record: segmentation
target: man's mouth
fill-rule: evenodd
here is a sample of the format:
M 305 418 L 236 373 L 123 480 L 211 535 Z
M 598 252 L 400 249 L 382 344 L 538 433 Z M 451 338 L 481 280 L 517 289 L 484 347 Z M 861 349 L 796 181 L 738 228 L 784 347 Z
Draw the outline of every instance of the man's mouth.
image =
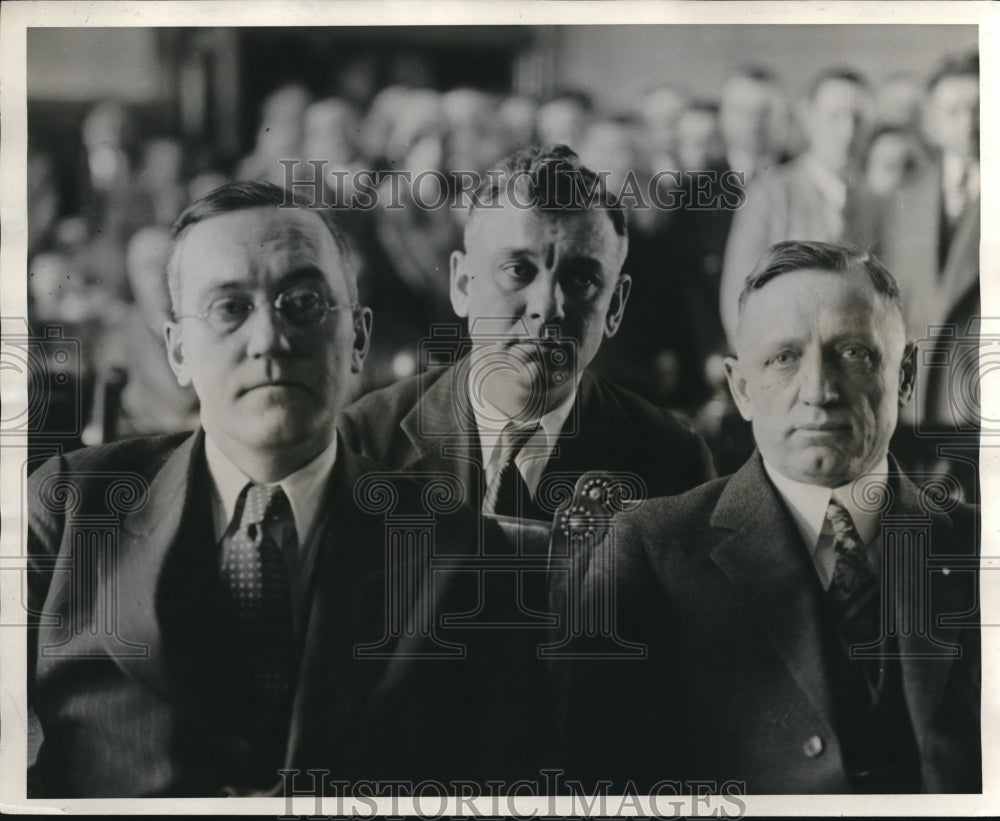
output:
M 300 382 L 284 379 L 277 379 L 273 380 L 266 380 L 243 387 L 237 393 L 237 397 L 241 397 L 252 392 L 260 390 L 299 390 L 309 392 L 310 390 L 308 386 Z
M 797 432 L 811 434 L 832 434 L 847 431 L 851 428 L 850 424 L 841 422 L 823 422 L 798 425 L 793 428 L 793 432 Z

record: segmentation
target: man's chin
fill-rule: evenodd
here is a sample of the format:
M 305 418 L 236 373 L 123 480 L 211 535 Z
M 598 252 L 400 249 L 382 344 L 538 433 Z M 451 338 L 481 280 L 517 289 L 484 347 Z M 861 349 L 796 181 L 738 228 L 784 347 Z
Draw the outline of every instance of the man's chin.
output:
M 856 477 L 856 461 L 837 449 L 826 447 L 812 447 L 798 454 L 796 459 L 790 463 L 791 473 L 797 474 L 789 477 L 804 483 L 828 487 L 837 487 L 848 483 Z

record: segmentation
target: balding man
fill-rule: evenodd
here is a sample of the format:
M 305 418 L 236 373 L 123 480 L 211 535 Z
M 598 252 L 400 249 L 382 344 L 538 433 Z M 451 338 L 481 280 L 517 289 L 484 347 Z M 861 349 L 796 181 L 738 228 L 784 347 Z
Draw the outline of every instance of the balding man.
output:
M 980 655 L 977 616 L 977 510 L 916 487 L 887 451 L 900 409 L 912 394 L 914 367 L 894 279 L 876 259 L 847 244 L 785 242 L 772 247 L 744 283 L 736 341 L 737 356 L 727 360 L 730 387 L 742 415 L 751 422 L 758 450 L 738 472 L 674 498 L 653 500 L 618 521 L 615 547 L 592 562 L 584 588 L 588 607 L 597 607 L 609 588 L 617 593 L 619 636 L 646 645 L 646 659 L 620 664 L 598 661 L 577 664 L 565 679 L 564 753 L 570 774 L 622 783 L 633 778 L 642 794 L 664 779 L 731 784 L 752 794 L 980 792 L 982 781 L 980 735 Z
M 29 488 L 30 606 L 37 625 L 29 634 L 29 704 L 37 712 L 44 738 L 29 780 L 29 795 L 37 797 L 213 796 L 273 791 L 284 782 L 279 770 L 326 769 L 340 778 L 455 776 L 470 753 L 456 713 L 470 691 L 448 663 L 419 661 L 428 635 L 395 637 L 390 628 L 389 579 L 425 571 L 409 562 L 387 564 L 384 517 L 355 503 L 355 485 L 378 466 L 337 441 L 334 424 L 367 352 L 371 312 L 360 304 L 340 231 L 310 208 L 294 207 L 289 193 L 268 183 L 228 183 L 191 204 L 174 225 L 167 269 L 173 316 L 164 329 L 169 364 L 181 385 L 192 386 L 200 401 L 200 426 L 196 432 L 127 440 L 54 457 L 32 475 Z M 418 621 L 430 618 L 446 588 L 440 578 L 404 612 Z M 460 545 L 467 528 L 461 517 L 438 516 L 438 544 Z M 364 658 L 355 649 L 367 643 L 382 648 L 376 658 Z M 304 774 L 294 789 L 326 789 Z M 398 503 L 405 511 L 408 491 L 401 483 Z M 479 519 L 469 512 L 468 533 L 474 533 Z

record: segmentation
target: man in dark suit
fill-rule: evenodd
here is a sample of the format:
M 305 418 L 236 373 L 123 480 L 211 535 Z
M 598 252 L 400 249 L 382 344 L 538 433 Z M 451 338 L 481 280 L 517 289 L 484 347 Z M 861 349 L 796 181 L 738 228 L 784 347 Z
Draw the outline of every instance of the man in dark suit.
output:
M 45 735 L 28 786 L 33 796 L 205 796 L 279 790 L 279 768 L 326 768 L 338 779 L 459 776 L 451 764 L 469 757 L 459 718 L 472 689 L 458 684 L 458 670 L 440 659 L 460 657 L 460 649 L 438 641 L 433 627 L 447 579 L 431 581 L 425 555 L 388 557 L 387 522 L 378 500 L 393 493 L 398 513 L 424 513 L 421 494 L 398 482 L 395 491 L 357 491 L 359 479 L 380 468 L 335 439 L 335 419 L 367 351 L 371 315 L 358 302 L 339 230 L 308 208 L 289 207 L 290 194 L 266 183 L 232 183 L 191 204 L 174 226 L 168 273 L 174 316 L 165 333 L 170 364 L 181 385 L 192 385 L 201 402 L 201 427 L 194 433 L 125 441 L 55 457 L 31 475 L 29 500 L 30 604 L 35 624 L 29 639 L 29 699 Z M 475 513 L 449 515 L 438 509 L 436 549 L 462 547 L 479 524 Z M 418 578 L 412 610 L 393 616 L 387 590 Z M 294 789 L 321 789 L 303 774 Z
M 909 336 L 925 342 L 917 359 L 919 372 L 916 400 L 905 415 L 899 438 L 900 456 L 911 467 L 935 468 L 937 445 L 948 442 L 947 435 L 963 428 L 966 440 L 975 439 L 966 452 L 975 459 L 978 453 L 977 427 L 978 407 L 967 399 L 979 394 L 977 388 L 963 382 L 971 376 L 978 380 L 978 363 L 967 356 L 978 347 L 978 328 L 969 323 L 982 312 L 979 288 L 980 202 L 979 123 L 979 76 L 978 55 L 948 59 L 929 81 L 926 113 L 926 135 L 937 153 L 935 160 L 919 176 L 900 189 L 886 204 L 880 226 L 877 249 L 880 256 L 898 276 Z M 915 423 L 923 433 L 937 434 L 931 438 L 910 436 Z M 962 475 L 953 464 L 942 469 Z M 947 325 L 951 331 L 934 337 Z
M 398 469 L 446 471 L 462 478 L 470 503 L 487 511 L 550 521 L 558 494 L 586 470 L 599 469 L 638 475 L 651 495 L 676 494 L 713 476 L 710 456 L 702 440 L 679 423 L 673 415 L 586 371 L 604 338 L 616 334 L 623 319 L 632 279 L 621 270 L 628 246 L 624 212 L 571 150 L 559 145 L 551 150 L 525 149 L 505 159 L 498 174 L 489 176 L 474 198 L 465 229 L 465 250 L 456 250 L 451 257 L 451 300 L 457 316 L 468 320 L 470 343 L 451 351 L 452 363 L 369 394 L 345 410 L 340 423 L 345 440 L 376 460 Z
M 887 450 L 899 410 L 913 390 L 912 345 L 906 345 L 898 286 L 880 262 L 847 244 L 785 242 L 770 248 L 742 290 L 736 358 L 727 360 L 730 388 L 743 415 L 752 423 L 758 450 L 739 472 L 674 498 L 653 500 L 617 521 L 616 547 L 605 550 L 589 567 L 583 588 L 590 609 L 611 591 L 618 599 L 618 636 L 647 647 L 641 662 L 577 662 L 564 671 L 564 750 L 569 772 L 590 780 L 636 781 L 641 794 L 662 780 L 731 782 L 750 793 L 978 792 L 981 788 L 979 642 L 977 619 L 977 511 L 929 488 L 920 489 L 900 471 Z
M 586 371 L 603 339 L 619 330 L 632 280 L 621 271 L 627 248 L 624 212 L 569 149 L 560 145 L 551 150 L 529 149 L 511 155 L 475 196 L 465 229 L 465 249 L 451 256 L 451 300 L 457 315 L 468 320 L 470 341 L 445 349 L 452 363 L 367 395 L 344 411 L 340 421 L 343 440 L 373 459 L 400 470 L 442 472 L 459 478 L 469 503 L 487 513 L 549 522 L 558 503 L 569 496 L 578 476 L 594 468 L 637 477 L 632 486 L 639 495 L 674 495 L 715 475 L 706 445 L 668 412 Z M 485 641 L 496 660 L 477 689 L 482 699 L 496 706 L 480 713 L 480 734 L 491 754 L 493 775 L 510 778 L 533 777 L 547 761 L 552 709 L 547 673 L 536 654 L 550 620 L 549 586 L 564 579 L 546 574 L 546 556 L 530 556 L 522 549 L 482 558 L 494 568 L 480 577 L 481 590 L 475 610 L 450 623 Z

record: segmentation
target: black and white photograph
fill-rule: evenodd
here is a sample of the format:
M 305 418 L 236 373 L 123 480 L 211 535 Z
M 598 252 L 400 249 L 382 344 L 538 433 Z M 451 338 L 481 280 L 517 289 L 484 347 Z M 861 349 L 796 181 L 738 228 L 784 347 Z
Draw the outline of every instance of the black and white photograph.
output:
M 189 813 L 376 817 L 972 815 L 1000 812 L 998 542 L 999 427 L 997 245 L 983 221 L 997 218 L 997 8 L 982 2 L 431 2 L 48 2 L 3 3 L 0 178 L 2 341 L 0 616 L 0 808 L 9 813 Z

